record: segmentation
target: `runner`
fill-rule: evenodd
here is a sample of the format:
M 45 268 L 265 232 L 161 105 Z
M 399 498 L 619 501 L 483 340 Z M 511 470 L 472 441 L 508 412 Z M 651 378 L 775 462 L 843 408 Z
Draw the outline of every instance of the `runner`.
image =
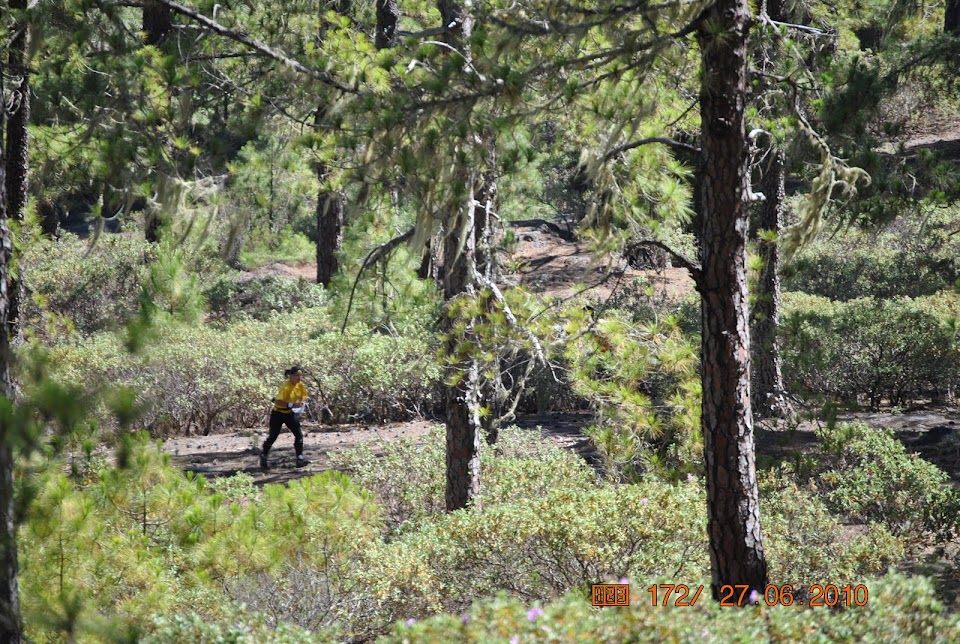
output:
M 281 387 L 278 395 L 274 400 L 274 405 L 271 411 L 269 425 L 269 434 L 262 447 L 260 458 L 260 467 L 265 470 L 269 469 L 268 454 L 270 449 L 280 434 L 285 423 L 293 434 L 295 440 L 294 444 L 296 455 L 296 467 L 303 467 L 310 463 L 303 457 L 303 437 L 300 424 L 300 413 L 307 397 L 307 392 L 302 382 L 302 369 L 298 366 L 294 366 L 284 372 L 287 379 Z

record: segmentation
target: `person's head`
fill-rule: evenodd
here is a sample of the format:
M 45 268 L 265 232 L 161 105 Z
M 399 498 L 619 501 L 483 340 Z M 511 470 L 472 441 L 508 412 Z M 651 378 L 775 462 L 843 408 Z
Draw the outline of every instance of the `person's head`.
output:
M 295 384 L 301 381 L 302 375 L 302 371 L 301 367 L 297 366 L 293 366 L 285 370 L 284 374 L 291 382 Z

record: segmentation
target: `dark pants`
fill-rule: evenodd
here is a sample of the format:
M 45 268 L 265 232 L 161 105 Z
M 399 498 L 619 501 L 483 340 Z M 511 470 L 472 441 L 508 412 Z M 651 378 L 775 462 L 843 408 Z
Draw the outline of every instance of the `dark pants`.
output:
M 295 440 L 294 445 L 297 457 L 302 456 L 303 452 L 303 437 L 298 414 L 290 413 L 285 414 L 276 410 L 271 410 L 269 426 L 269 435 L 262 447 L 262 453 L 266 455 L 282 431 L 284 423 L 290 429 L 294 436 Z

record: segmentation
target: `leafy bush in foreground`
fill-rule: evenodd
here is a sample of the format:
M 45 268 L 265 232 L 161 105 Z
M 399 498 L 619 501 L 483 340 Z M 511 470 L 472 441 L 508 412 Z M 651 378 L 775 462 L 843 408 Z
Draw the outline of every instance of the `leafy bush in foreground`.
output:
M 503 456 L 484 458 L 486 489 L 481 508 L 450 514 L 424 502 L 443 466 L 440 432 L 428 437 L 426 450 L 391 445 L 381 462 L 358 453 L 345 460 L 361 467 L 360 475 L 382 493 L 402 495 L 409 507 L 383 523 L 378 502 L 345 475 L 334 472 L 257 490 L 246 476 L 214 482 L 178 472 L 142 436 L 130 446 L 126 470 L 92 466 L 74 480 L 63 476 L 59 464 L 46 470 L 34 509 L 20 529 L 22 543 L 36 544 L 23 552 L 23 607 L 33 642 L 55 641 L 61 630 L 110 618 L 158 637 L 238 641 L 242 633 L 267 637 L 265 628 L 284 624 L 311 628 L 329 639 L 368 639 L 386 632 L 397 619 L 423 618 L 439 611 L 464 611 L 477 599 L 505 591 L 526 601 L 546 601 L 605 579 L 620 578 L 696 583 L 708 574 L 703 488 L 695 477 L 679 484 L 651 480 L 633 485 L 601 485 L 577 457 L 542 440 L 538 432 L 504 431 Z M 813 500 L 788 485 L 764 484 L 764 523 L 774 583 L 858 583 L 901 556 L 901 544 L 878 526 L 863 538 L 843 540 L 841 526 Z M 404 483 L 402 473 L 423 471 L 430 475 Z M 298 641 L 299 631 L 287 629 L 279 641 Z
M 893 641 L 900 642 L 953 642 L 960 638 L 960 617 L 949 613 L 935 597 L 931 583 L 922 577 L 909 579 L 897 574 L 890 574 L 881 579 L 865 582 L 869 590 L 867 605 L 840 610 L 794 607 L 721 608 L 703 595 L 694 607 L 652 606 L 646 588 L 656 582 L 677 583 L 676 579 L 644 579 L 638 584 L 631 579 L 631 607 L 594 609 L 582 594 L 571 594 L 540 607 L 509 597 L 477 602 L 465 616 L 443 615 L 423 621 L 399 621 L 384 642 L 528 643 L 533 642 L 677 642 L 684 641 L 729 642 L 736 641 L 835 642 Z M 709 580 L 701 579 L 694 583 L 706 585 L 709 593 Z
M 237 578 L 266 573 L 281 575 L 292 561 L 305 560 L 321 566 L 348 560 L 357 548 L 376 539 L 379 533 L 378 509 L 374 501 L 339 472 L 328 472 L 284 485 L 268 485 L 257 491 L 244 476 L 225 484 L 209 485 L 203 477 L 189 476 L 171 467 L 167 456 L 141 434 L 132 440 L 125 470 L 91 464 L 82 480 L 61 475 L 62 464 L 52 463 L 37 484 L 37 497 L 19 531 L 20 550 L 22 608 L 31 642 L 61 641 L 57 634 L 105 617 L 136 621 L 156 612 L 168 615 L 196 611 L 216 620 L 232 610 L 224 587 Z
M 483 509 L 445 515 L 442 507 L 443 473 L 442 432 L 433 433 L 419 451 L 410 444 L 386 444 L 379 465 L 373 456 L 359 450 L 337 459 L 341 466 L 349 464 L 361 484 L 374 490 L 389 509 L 388 526 L 402 526 L 397 536 L 366 551 L 359 574 L 384 612 L 397 618 L 426 616 L 438 610 L 461 611 L 475 598 L 503 590 L 528 600 L 545 600 L 608 578 L 697 577 L 704 576 L 709 568 L 703 510 L 705 503 L 703 488 L 693 476 L 678 485 L 649 479 L 633 485 L 600 485 L 590 481 L 581 464 L 567 462 L 560 447 L 543 444 L 535 433 L 506 429 L 505 468 L 497 457 L 483 460 L 484 485 Z M 902 557 L 903 544 L 880 526 L 872 526 L 865 535 L 844 539 L 842 527 L 817 498 L 790 485 L 771 481 L 763 486 L 763 529 L 770 556 L 771 578 L 783 583 L 847 583 L 886 569 Z M 514 456 L 522 445 L 541 445 L 523 459 Z

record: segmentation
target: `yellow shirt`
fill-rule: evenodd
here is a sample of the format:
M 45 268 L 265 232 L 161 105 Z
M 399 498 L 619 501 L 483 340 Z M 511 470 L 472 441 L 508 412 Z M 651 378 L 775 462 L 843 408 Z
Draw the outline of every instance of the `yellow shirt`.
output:
M 286 403 L 294 403 L 302 399 L 307 399 L 307 392 L 302 382 L 298 382 L 295 386 L 288 380 L 282 385 L 276 398 L 279 402 L 275 402 L 274 410 L 284 413 L 293 413 Z

